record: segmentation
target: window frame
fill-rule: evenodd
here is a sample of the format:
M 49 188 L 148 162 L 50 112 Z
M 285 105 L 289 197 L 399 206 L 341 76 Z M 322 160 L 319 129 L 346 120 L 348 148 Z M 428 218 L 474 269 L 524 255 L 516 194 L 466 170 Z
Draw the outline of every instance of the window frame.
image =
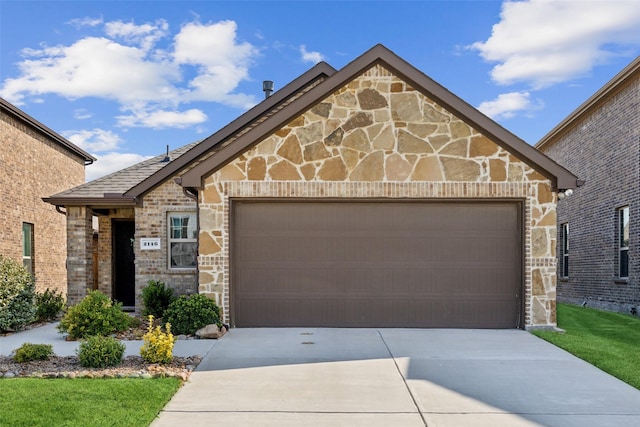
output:
M 35 231 L 35 227 L 33 223 L 23 222 L 22 225 L 22 258 L 23 266 L 30 272 L 32 276 L 35 276 L 35 265 L 34 246 L 35 241 L 34 237 Z M 28 246 L 27 245 L 27 240 L 29 241 Z
M 198 239 L 198 220 L 196 211 L 188 211 L 173 211 L 167 212 L 167 269 L 174 271 L 192 271 L 197 269 Z M 173 265 L 174 256 L 172 250 L 175 243 L 195 243 L 194 261 L 193 265 L 185 266 Z M 182 228 L 186 227 L 186 232 L 193 231 L 193 237 L 173 237 L 173 232 L 174 230 L 172 217 L 173 218 L 187 215 L 194 220 L 194 226 L 192 229 L 189 224 L 179 226 Z
M 617 264 L 617 276 L 621 279 L 628 279 L 629 275 L 629 241 L 630 237 L 629 228 L 630 226 L 629 205 L 623 206 L 617 209 L 617 218 L 616 237 L 618 261 Z
M 561 250 L 560 259 L 561 263 L 560 270 L 560 278 L 566 279 L 569 278 L 569 235 L 570 231 L 568 222 L 560 224 L 561 242 Z

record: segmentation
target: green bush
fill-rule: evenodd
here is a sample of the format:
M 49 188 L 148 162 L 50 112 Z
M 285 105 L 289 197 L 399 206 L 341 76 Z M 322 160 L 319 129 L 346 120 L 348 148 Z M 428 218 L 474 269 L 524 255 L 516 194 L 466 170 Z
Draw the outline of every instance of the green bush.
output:
M 100 368 L 115 366 L 121 363 L 125 350 L 125 345 L 119 341 L 112 337 L 96 336 L 90 336 L 87 340 L 80 343 L 77 353 L 80 365 L 85 367 Z
M 42 344 L 33 344 L 27 342 L 20 347 L 14 351 L 13 359 L 17 362 L 21 363 L 28 362 L 36 360 L 47 360 L 49 357 L 54 355 L 53 349 L 52 345 Z
M 62 293 L 58 293 L 54 290 L 47 289 L 42 293 L 36 293 L 35 300 L 37 309 L 36 312 L 36 321 L 47 321 L 56 319 L 58 315 L 63 309 L 65 305 L 65 299 Z
M 107 296 L 96 290 L 89 293 L 81 302 L 74 306 L 70 307 L 58 326 L 59 332 L 66 333 L 72 339 L 84 338 L 96 335 L 106 336 L 115 332 L 127 330 L 130 327 L 132 318 L 127 314 L 121 310 L 121 303 L 113 304 L 111 300 Z
M 34 303 L 35 293 L 35 284 L 32 276 L 24 266 L 17 262 L 9 258 L 5 258 L 0 255 L 0 331 L 12 331 L 19 330 L 34 320 L 36 311 L 36 307 Z
M 150 280 L 147 286 L 142 289 L 142 297 L 144 305 L 143 315 L 147 316 L 151 315 L 157 318 L 162 318 L 166 309 L 176 299 L 173 294 L 173 289 L 166 287 L 165 283 L 160 281 Z
M 163 324 L 170 323 L 173 333 L 178 335 L 183 334 L 193 334 L 199 329 L 209 324 L 214 323 L 221 327 L 220 316 L 220 309 L 212 300 L 203 295 L 195 294 L 188 297 L 183 295 L 168 306 L 163 318 Z

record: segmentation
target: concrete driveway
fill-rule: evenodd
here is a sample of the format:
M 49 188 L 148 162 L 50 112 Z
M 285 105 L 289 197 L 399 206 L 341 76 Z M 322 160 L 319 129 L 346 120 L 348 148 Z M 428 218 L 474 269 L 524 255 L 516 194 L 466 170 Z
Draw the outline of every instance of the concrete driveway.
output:
M 290 328 L 286 329 L 233 329 L 213 347 L 195 372 L 163 410 L 152 426 L 325 426 L 606 426 L 640 425 L 640 391 L 526 332 L 517 330 L 349 329 Z

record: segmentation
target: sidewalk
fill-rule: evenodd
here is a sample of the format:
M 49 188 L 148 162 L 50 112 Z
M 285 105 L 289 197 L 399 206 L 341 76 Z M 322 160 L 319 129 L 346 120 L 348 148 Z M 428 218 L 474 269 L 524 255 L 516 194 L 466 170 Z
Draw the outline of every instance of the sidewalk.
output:
M 56 327 L 59 322 L 56 322 L 32 329 L 11 334 L 0 338 L 0 356 L 8 356 L 16 349 L 26 342 L 37 344 L 49 344 L 53 346 L 54 353 L 58 356 L 75 356 L 80 341 L 66 341 L 63 335 L 59 333 Z M 197 355 L 204 356 L 218 343 L 218 340 L 192 339 L 176 341 L 173 351 L 173 355 L 179 357 L 184 357 Z M 137 356 L 143 343 L 143 340 L 122 340 L 126 347 L 124 356 Z

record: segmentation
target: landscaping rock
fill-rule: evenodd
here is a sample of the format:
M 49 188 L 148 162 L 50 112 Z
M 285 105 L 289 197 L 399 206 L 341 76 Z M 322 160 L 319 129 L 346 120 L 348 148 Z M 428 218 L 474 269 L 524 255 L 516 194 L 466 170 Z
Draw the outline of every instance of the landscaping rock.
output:
M 196 337 L 203 339 L 218 339 L 222 337 L 226 331 L 225 327 L 220 328 L 215 324 L 210 324 L 196 331 Z

